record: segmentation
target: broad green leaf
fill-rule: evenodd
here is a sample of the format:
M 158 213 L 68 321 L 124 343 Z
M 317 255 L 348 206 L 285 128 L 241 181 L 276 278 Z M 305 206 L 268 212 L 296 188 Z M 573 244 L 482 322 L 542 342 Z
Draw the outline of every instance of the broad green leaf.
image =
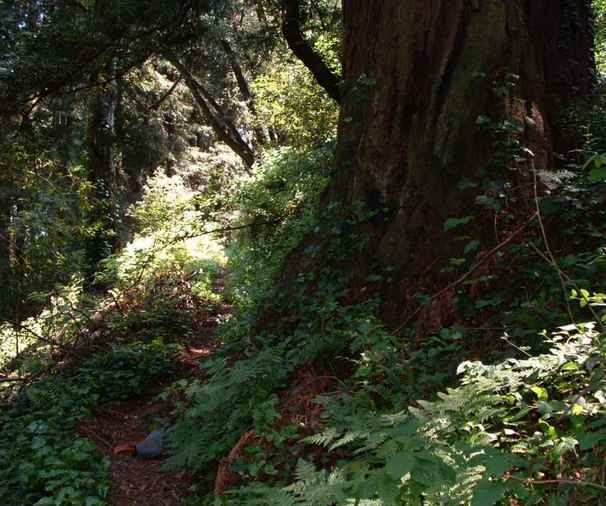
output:
M 470 223 L 474 219 L 473 215 L 460 218 L 451 218 L 447 219 L 444 223 L 444 231 L 448 231 L 463 225 Z
M 481 480 L 475 488 L 473 498 L 471 502 L 471 506 L 491 506 L 497 504 L 507 490 L 505 484 L 500 481 Z
M 566 362 L 561 368 L 562 371 L 575 371 L 580 369 L 578 368 L 580 368 L 578 364 L 574 362 Z
M 476 251 L 480 246 L 480 241 L 476 240 L 473 240 L 467 244 L 464 250 L 464 254 L 467 254 L 473 251 Z
M 476 124 L 480 126 L 484 126 L 488 125 L 492 123 L 492 120 L 488 117 L 484 115 L 479 115 L 476 119 Z
M 478 186 L 478 184 L 474 182 L 467 178 L 464 178 L 459 182 L 458 187 L 461 190 L 466 190 L 464 189 L 474 188 Z
M 510 455 L 502 454 L 492 454 L 487 460 L 482 462 L 485 468 L 486 476 L 493 476 L 499 478 L 512 467 L 516 463 L 516 459 Z
M 577 445 L 578 445 L 578 441 L 574 438 L 570 437 L 563 437 L 561 441 L 557 444 L 553 450 L 553 454 L 556 458 L 560 458 L 567 453 L 574 450 Z
M 594 432 L 586 434 L 579 438 L 579 446 L 581 450 L 588 450 L 593 448 L 606 439 L 606 432 Z
M 606 179 L 606 165 L 603 165 L 597 166 L 597 163 L 594 168 L 590 170 L 589 175 L 590 180 L 596 182 L 601 181 Z
M 571 408 L 570 413 L 572 416 L 577 416 L 583 414 L 584 410 L 583 406 L 579 404 L 575 403 Z
M 389 477 L 382 474 L 378 482 L 378 492 L 380 497 L 384 504 L 389 505 L 396 505 L 396 502 L 400 494 L 399 481 L 392 481 Z
M 385 470 L 388 475 L 395 480 L 399 480 L 413 469 L 413 467 L 415 464 L 415 459 L 414 455 L 407 453 L 399 453 L 390 459 L 386 465 Z
M 537 395 L 538 400 L 547 401 L 548 399 L 548 393 L 546 389 L 542 387 L 537 386 L 533 386 L 529 389 Z
M 476 198 L 476 204 L 486 207 L 495 211 L 501 210 L 503 206 L 501 201 L 499 199 L 485 195 L 481 195 Z

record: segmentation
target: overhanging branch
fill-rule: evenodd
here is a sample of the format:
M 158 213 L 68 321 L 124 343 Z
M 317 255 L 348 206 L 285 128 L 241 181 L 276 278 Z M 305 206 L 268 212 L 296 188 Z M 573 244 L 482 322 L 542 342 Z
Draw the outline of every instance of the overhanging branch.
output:
M 167 53 L 166 57 L 181 74 L 185 81 L 198 107 L 209 124 L 222 142 L 228 145 L 243 161 L 247 169 L 251 168 L 255 160 L 255 155 L 252 149 L 244 140 L 239 133 L 236 127 L 226 119 L 219 105 L 210 95 L 198 80 L 193 76 L 188 67 L 184 64 L 173 54 Z
M 341 99 L 339 87 L 340 77 L 334 73 L 332 71 L 304 38 L 300 26 L 300 0 L 283 0 L 284 15 L 282 29 L 283 34 L 289 47 L 297 57 L 311 72 L 318 83 L 328 94 L 331 98 L 340 103 Z

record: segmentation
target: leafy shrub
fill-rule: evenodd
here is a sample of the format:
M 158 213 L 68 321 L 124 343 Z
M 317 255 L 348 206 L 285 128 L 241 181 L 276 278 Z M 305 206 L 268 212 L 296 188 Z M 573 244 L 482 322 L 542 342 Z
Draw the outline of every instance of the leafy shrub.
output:
M 0 326 L 0 368 L 8 371 L 35 372 L 47 365 L 52 365 L 52 354 L 61 348 L 71 346 L 77 341 L 80 331 L 85 328 L 90 317 L 91 308 L 96 302 L 93 297 L 86 296 L 82 288 L 82 279 L 75 275 L 71 282 L 63 286 L 58 286 L 54 291 L 33 293 L 29 298 L 35 303 L 47 302 L 45 307 L 38 315 L 30 317 L 16 325 L 7 323 Z
M 87 181 L 85 169 L 81 165 L 60 163 L 56 160 L 51 147 L 44 144 L 45 132 L 41 127 L 42 132 L 34 130 L 30 135 L 20 133 L 0 142 L 0 226 L 3 236 L 2 254 L 0 260 L 0 276 L 5 283 L 0 299 L 0 319 L 25 319 L 40 309 L 46 301 L 38 301 L 34 304 L 27 298 L 31 292 L 51 290 L 57 283 L 68 283 L 73 274 L 84 267 L 85 262 L 82 244 L 90 231 L 84 222 L 90 207 L 90 185 Z M 9 253 L 9 244 L 13 244 L 13 250 Z
M 589 503 L 602 495 L 600 456 L 606 443 L 604 425 L 605 349 L 594 324 L 563 329 L 549 341 L 553 348 L 550 353 L 521 360 L 513 359 L 491 366 L 476 362 L 464 362 L 458 369 L 463 375 L 459 387 L 449 389 L 433 402 L 423 401 L 400 412 L 356 412 L 350 400 L 326 400 L 330 404 L 339 403 L 337 426 L 329 426 L 320 434 L 307 438 L 307 442 L 324 446 L 331 452 L 347 446 L 352 457 L 328 473 L 307 462 L 299 461 L 294 484 L 281 489 L 256 484 L 233 493 L 233 504 L 291 504 L 326 505 L 366 504 L 370 505 L 459 504 L 485 505 L 498 503 L 507 497 L 521 500 L 524 504 L 569 503 L 572 495 Z
M 288 145 L 300 148 L 314 147 L 335 137 L 338 117 L 338 106 L 317 83 L 306 67 L 298 60 L 286 57 L 289 51 L 285 48 L 276 52 L 267 64 L 267 71 L 259 76 L 252 85 L 257 99 L 259 120 L 263 124 L 270 125 L 286 137 Z M 339 35 L 326 34 L 316 38 L 315 48 L 329 66 L 340 74 L 340 62 L 338 54 Z
M 325 147 L 302 154 L 290 149 L 281 149 L 268 152 L 252 176 L 242 180 L 235 190 L 233 200 L 237 215 L 234 225 L 251 225 L 235 236 L 228 251 L 230 278 L 228 286 L 230 295 L 243 310 L 257 304 L 269 291 L 279 268 L 286 257 L 317 224 L 316 214 L 319 197 L 328 183 L 332 168 L 332 146 Z

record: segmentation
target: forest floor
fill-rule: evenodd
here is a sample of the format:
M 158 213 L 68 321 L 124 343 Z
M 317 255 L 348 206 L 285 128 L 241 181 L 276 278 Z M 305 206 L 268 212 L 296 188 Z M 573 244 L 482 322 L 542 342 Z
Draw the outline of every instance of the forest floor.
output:
M 174 506 L 182 504 L 192 484 L 192 476 L 185 471 L 169 472 L 164 469 L 163 459 L 144 459 L 136 455 L 135 444 L 140 443 L 154 430 L 162 426 L 163 421 L 168 420 L 175 407 L 173 401 L 161 399 L 160 395 L 173 383 L 181 379 L 201 377 L 204 373 L 199 363 L 212 354 L 218 345 L 214 336 L 219 320 L 232 312 L 229 304 L 221 302 L 215 305 L 213 313 L 206 319 L 198 323 L 199 333 L 183 342 L 183 351 L 177 356 L 177 374 L 153 385 L 142 395 L 125 401 L 110 402 L 99 406 L 94 410 L 94 416 L 85 420 L 79 425 L 78 432 L 92 441 L 111 463 L 110 474 L 111 478 L 110 503 L 114 506 Z M 223 281 L 221 276 L 215 284 L 213 291 L 219 294 L 223 293 Z

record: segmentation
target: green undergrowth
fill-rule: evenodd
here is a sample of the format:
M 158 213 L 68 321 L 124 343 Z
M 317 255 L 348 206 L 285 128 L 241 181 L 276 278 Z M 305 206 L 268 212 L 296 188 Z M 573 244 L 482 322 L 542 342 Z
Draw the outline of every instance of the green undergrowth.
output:
M 90 506 L 109 504 L 109 463 L 90 440 L 78 436 L 76 431 L 78 423 L 92 414 L 92 410 L 98 403 L 130 398 L 142 394 L 147 387 L 174 373 L 178 346 L 165 344 L 160 339 L 146 343 L 134 343 L 92 356 L 76 369 L 59 372 L 28 387 L 13 402 L 4 405 L 0 417 L 0 458 L 4 464 L 0 467 L 0 502 L 7 505 Z
M 464 362 L 458 368 L 462 377 L 457 387 L 447 389 L 434 401 L 421 401 L 394 413 L 361 407 L 354 396 L 326 397 L 319 399 L 327 408 L 325 417 L 330 425 L 323 432 L 307 438 L 303 442 L 322 446 L 332 453 L 346 447 L 349 457 L 330 469 L 322 469 L 305 460 L 298 461 L 294 482 L 282 488 L 256 485 L 238 491 L 227 504 L 344 504 L 463 504 L 482 505 L 495 504 L 505 497 L 517 498 L 524 504 L 569 504 L 573 496 L 578 504 L 595 504 L 605 491 L 601 475 L 606 440 L 604 394 L 604 346 L 593 325 L 565 328 L 549 340 L 552 349 L 549 353 L 523 359 L 511 359 L 495 365 L 486 365 L 479 362 Z
M 133 241 L 121 254 L 107 259 L 97 281 L 109 287 L 105 296 L 88 299 L 79 284 L 64 290 L 42 316 L 27 322 L 33 352 L 10 357 L 14 373 L 27 375 L 53 368 L 12 402 L 2 421 L 3 441 L 19 440 L 1 447 L 9 467 L 0 479 L 14 504 L 104 504 L 107 479 L 90 481 L 94 473 L 107 475 L 107 465 L 88 442 L 74 437 L 74 428 L 96 403 L 138 395 L 152 382 L 173 372 L 174 343 L 195 335 L 196 324 L 213 311 L 212 285 L 225 266 L 223 246 L 212 231 L 220 228 L 233 235 L 227 250 L 227 292 L 237 311 L 219 327 L 220 349 L 202 363 L 204 376 L 176 381 L 166 393 L 176 400 L 178 420 L 171 434 L 169 468 L 185 468 L 198 476 L 191 504 L 283 505 L 548 504 L 594 504 L 606 491 L 602 473 L 606 445 L 605 404 L 606 249 L 604 243 L 604 178 L 600 176 L 601 157 L 592 158 L 593 166 L 571 163 L 566 172 L 535 176 L 547 189 L 536 195 L 541 217 L 495 255 L 490 267 L 457 286 L 452 301 L 458 315 L 456 324 L 424 335 L 407 326 L 394 334 L 381 323 L 380 288 L 393 271 L 369 262 L 364 272 L 352 268 L 351 260 L 367 250 L 368 229 L 385 215 L 358 202 L 349 209 L 336 205 L 317 211 L 332 172 L 332 146 L 309 151 L 275 150 L 250 175 L 234 182 L 229 195 L 193 195 L 182 183 L 160 175 L 151 181 L 146 198 L 132 210 L 138 228 Z M 522 200 L 507 184 L 508 160 L 519 155 L 521 145 L 511 141 L 520 129 L 513 123 L 484 123 L 505 153 L 492 168 L 498 176 L 463 182 L 479 190 L 473 216 L 448 218 L 443 226 L 448 230 L 484 217 L 499 218 L 497 236 L 509 234 L 520 217 L 511 210 Z M 62 338 L 83 352 L 67 370 L 56 369 L 57 349 L 32 335 L 55 337 L 63 329 Z M 226 494 L 213 497 L 217 466 L 251 430 L 255 436 L 230 462 Z M 466 258 L 453 258 L 446 268 L 461 275 L 477 260 L 479 241 L 461 233 Z M 281 282 L 281 272 L 298 262 L 288 283 Z M 415 299 L 426 302 L 432 294 L 416 293 Z
M 536 175 L 540 218 L 495 255 L 489 271 L 475 273 L 457 287 L 453 302 L 459 314 L 457 324 L 425 336 L 407 328 L 396 336 L 379 321 L 381 302 L 373 295 L 391 271 L 371 265 L 364 281 L 367 297 L 355 297 L 351 287 L 361 279 L 348 262 L 366 247 L 365 226 L 382 214 L 361 204 L 349 209 L 334 207 L 316 212 L 323 184 L 306 188 L 299 200 L 297 172 L 303 166 L 313 177 L 316 157 L 301 165 L 301 158 L 281 157 L 240 188 L 240 216 L 266 224 L 236 237 L 230 247 L 230 287 L 238 313 L 218 331 L 224 345 L 205 365 L 208 379 L 180 383 L 181 413 L 173 437 L 170 467 L 186 467 L 200 476 L 192 504 L 404 505 L 425 504 L 595 504 L 606 490 L 602 475 L 606 444 L 604 436 L 604 346 L 602 328 L 605 323 L 606 253 L 604 246 L 604 182 L 591 167 L 571 162 L 566 171 Z M 495 136 L 495 161 L 488 174 L 463 183 L 478 190 L 475 213 L 465 221 L 498 218 L 501 239 L 518 226 L 516 210 L 524 198 L 506 180 L 524 147 L 515 139 L 520 126 L 506 122 L 482 124 Z M 241 449 L 229 470 L 233 485 L 217 498 L 211 493 L 217 465 L 250 430 L 258 437 Z M 462 274 L 477 260 L 479 241 L 464 235 L 466 259 L 452 259 L 449 269 Z M 277 275 L 292 258 L 302 258 L 304 263 L 288 285 L 276 284 Z M 300 377 L 314 377 L 324 386 L 298 391 Z M 312 233 L 319 240 L 308 242 L 302 256 L 299 244 Z M 445 230 L 459 226 L 453 219 L 445 221 Z M 418 293 L 420 302 L 432 295 Z
M 481 298 L 470 298 L 468 285 L 460 288 L 456 301 L 467 322 L 415 340 L 391 334 L 378 320 L 379 301 L 348 303 L 350 278 L 337 274 L 345 253 L 361 244 L 356 225 L 374 216 L 372 212 L 356 212 L 316 221 L 329 239 L 319 272 L 297 277 L 288 295 L 271 292 L 272 301 L 293 321 L 283 326 L 256 328 L 250 325 L 263 302 L 259 298 L 243 308 L 255 314 L 236 319 L 223 327 L 224 350 L 205 364 L 209 380 L 181 384 L 186 401 L 174 436 L 171 466 L 184 466 L 211 478 L 197 485 L 202 498 L 212 485 L 214 463 L 226 456 L 246 431 L 253 430 L 262 440 L 246 448 L 231 468 L 242 482 L 220 497 L 205 496 L 198 504 L 304 504 L 309 505 L 508 504 L 511 500 L 533 504 L 593 504 L 606 490 L 601 476 L 606 442 L 604 435 L 604 348 L 605 256 L 595 232 L 600 226 L 571 216 L 568 231 L 578 226 L 579 251 L 558 247 L 559 260 L 556 267 L 537 255 L 541 237 L 532 232 L 522 241 L 514 243 L 495 268 L 525 284 L 501 284 L 486 279 Z M 332 378 L 327 390 L 313 393 L 322 416 L 297 422 L 285 412 L 284 399 L 301 369 Z M 569 206 L 568 192 L 577 189 L 577 210 L 593 219 L 603 213 L 591 197 L 596 185 L 577 178 L 541 202 L 549 219 L 548 205 Z M 368 276 L 367 283 L 380 282 L 381 273 Z M 572 319 L 579 322 L 594 319 L 594 323 L 564 325 Z M 470 326 L 484 320 L 486 332 Z M 226 413 L 225 405 L 239 407 Z
M 285 258 L 318 223 L 316 212 L 319 199 L 334 171 L 332 161 L 334 145 L 329 144 L 318 149 L 301 153 L 290 148 L 276 149 L 265 154 L 265 158 L 250 177 L 240 179 L 229 199 L 236 215 L 234 226 L 247 225 L 244 229 L 236 233 L 228 248 L 229 274 L 227 287 L 229 296 L 241 309 L 252 308 L 270 291 Z
M 195 194 L 177 177 L 170 178 L 160 173 L 149 180 L 142 200 L 131 208 L 130 213 L 133 219 L 134 237 L 120 252 L 105 259 L 94 281 L 104 288 L 103 292 L 87 290 L 93 280 L 74 275 L 70 284 L 57 286 L 52 292 L 31 294 L 32 301 L 50 301 L 40 313 L 16 325 L 0 324 L 0 371 L 11 373 L 36 373 L 53 363 L 54 357 L 70 350 L 105 346 L 105 342 L 131 342 L 150 334 L 163 336 L 168 342 L 186 337 L 195 331 L 195 326 L 220 298 L 213 292 L 213 283 L 224 271 L 225 259 L 223 242 L 210 232 L 218 225 L 200 220 L 200 212 L 196 210 Z
M 87 279 L 75 279 L 67 286 L 59 287 L 52 293 L 39 294 L 40 299 L 51 301 L 41 313 L 15 326 L 5 325 L 0 330 L 3 354 L 0 358 L 0 371 L 5 379 L 0 385 L 0 504 L 14 506 L 89 506 L 109 504 L 109 463 L 90 440 L 78 435 L 78 424 L 92 415 L 93 409 L 101 403 L 136 398 L 161 381 L 166 381 L 177 374 L 177 355 L 186 341 L 198 336 L 200 323 L 215 313 L 219 298 L 212 285 L 224 269 L 223 245 L 206 231 L 214 225 L 198 223 L 193 196 L 180 181 L 160 175 L 150 180 L 144 199 L 131 210 L 138 228 L 133 240 L 120 253 L 105 260 L 95 282 L 105 287 L 104 293 L 86 290 Z

